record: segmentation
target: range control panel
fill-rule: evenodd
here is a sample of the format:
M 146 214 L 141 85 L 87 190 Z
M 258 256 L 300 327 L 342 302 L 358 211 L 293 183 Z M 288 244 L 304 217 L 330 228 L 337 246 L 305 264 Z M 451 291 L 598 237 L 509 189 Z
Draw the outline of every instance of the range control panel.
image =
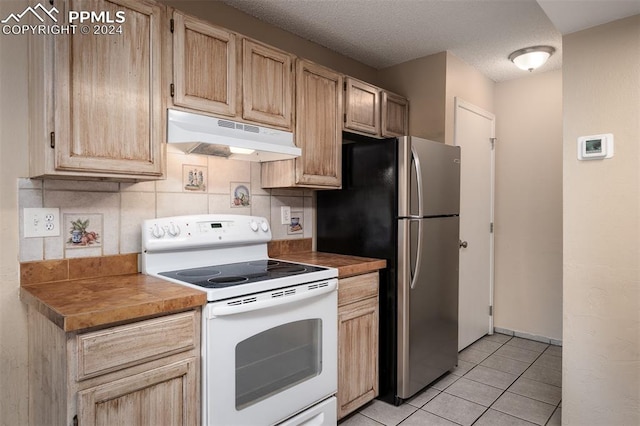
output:
M 189 215 L 152 219 L 144 221 L 142 225 L 142 249 L 148 251 L 160 251 L 197 248 L 211 246 L 236 245 L 261 243 L 271 241 L 272 235 L 268 221 L 263 217 L 239 215 Z

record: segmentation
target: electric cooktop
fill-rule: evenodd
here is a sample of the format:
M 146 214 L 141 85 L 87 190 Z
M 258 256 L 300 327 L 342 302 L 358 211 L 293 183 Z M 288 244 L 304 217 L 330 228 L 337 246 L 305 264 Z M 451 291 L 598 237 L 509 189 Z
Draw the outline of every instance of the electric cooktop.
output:
M 205 288 L 223 288 L 262 281 L 277 279 L 286 277 L 327 270 L 327 268 L 269 259 L 246 262 L 242 262 L 185 269 L 164 272 L 160 272 L 159 275 Z

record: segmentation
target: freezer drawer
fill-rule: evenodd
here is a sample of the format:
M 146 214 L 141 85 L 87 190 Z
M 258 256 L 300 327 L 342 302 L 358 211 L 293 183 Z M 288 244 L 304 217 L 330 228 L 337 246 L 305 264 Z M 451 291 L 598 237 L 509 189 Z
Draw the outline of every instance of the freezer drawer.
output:
M 397 396 L 403 399 L 408 398 L 456 365 L 457 361 L 458 319 L 458 248 L 459 220 L 458 216 L 422 219 L 405 219 L 399 221 L 398 331 L 397 354 L 398 359 Z

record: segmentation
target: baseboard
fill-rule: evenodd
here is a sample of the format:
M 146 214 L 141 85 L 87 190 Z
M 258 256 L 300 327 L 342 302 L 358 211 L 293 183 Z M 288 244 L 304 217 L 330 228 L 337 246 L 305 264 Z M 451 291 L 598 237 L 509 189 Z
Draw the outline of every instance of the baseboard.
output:
M 528 333 L 517 331 L 507 329 L 498 327 L 494 327 L 494 332 L 511 336 L 519 337 L 541 342 L 557 346 L 562 346 L 562 340 L 553 339 L 548 337 L 536 335 Z

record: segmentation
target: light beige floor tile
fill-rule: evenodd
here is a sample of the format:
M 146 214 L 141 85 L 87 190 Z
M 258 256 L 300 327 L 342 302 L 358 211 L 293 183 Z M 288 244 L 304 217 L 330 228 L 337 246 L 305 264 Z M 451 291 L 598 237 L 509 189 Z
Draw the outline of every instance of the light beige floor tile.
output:
M 431 385 L 431 387 L 441 391 L 444 390 L 453 383 L 461 377 L 456 375 L 451 374 L 447 374 Z
M 562 374 L 561 370 L 557 370 L 549 368 L 542 367 L 537 365 L 533 365 L 527 369 L 522 376 L 523 377 L 558 387 L 562 387 Z
M 541 367 L 553 369 L 561 371 L 562 367 L 562 359 L 563 358 L 547 354 L 542 354 L 533 364 L 533 365 Z
M 458 376 L 462 376 L 472 369 L 477 364 L 461 360 L 458 360 L 458 364 L 454 369 L 450 370 L 450 373 Z
M 478 419 L 474 426 L 532 426 L 535 424 L 492 409 L 489 409 Z
M 497 370 L 481 366 L 477 366 L 463 377 L 464 378 L 475 381 L 504 390 L 508 388 L 517 378 L 518 376 Z
M 523 362 L 531 363 L 537 359 L 540 354 L 539 352 L 536 352 L 510 345 L 505 344 L 494 353 L 500 356 L 517 360 Z
M 509 358 L 504 357 L 494 354 L 493 354 L 482 362 L 480 365 L 498 370 L 512 374 L 519 375 L 526 371 L 530 364 L 528 363 Z
M 541 353 L 545 351 L 549 346 L 548 344 L 518 337 L 514 337 L 505 344 L 508 345 L 517 347 L 535 352 Z
M 452 422 L 444 418 L 440 417 L 428 412 L 422 410 L 418 410 L 408 418 L 402 422 L 401 426 L 458 426 L 457 423 Z
M 495 333 L 491 335 L 487 335 L 483 338 L 485 339 L 493 341 L 504 344 L 505 343 L 509 341 L 513 336 L 508 335 L 500 333 Z
M 393 426 L 397 425 L 416 411 L 418 408 L 408 404 L 403 404 L 397 407 L 375 399 L 371 404 L 367 405 L 360 413 L 371 419 L 388 426 Z
M 547 423 L 546 426 L 561 426 L 562 408 L 563 407 L 557 407 L 553 414 Z
M 463 377 L 447 388 L 445 392 L 472 402 L 488 407 L 503 393 L 503 390 L 478 382 L 467 379 Z
M 434 388 L 430 387 L 414 396 L 414 397 L 407 401 L 407 403 L 415 407 L 420 408 L 423 406 L 440 393 L 440 391 Z
M 555 386 L 522 377 L 520 377 L 514 384 L 509 387 L 508 391 L 514 393 L 553 405 L 557 405 L 560 401 L 562 396 L 562 391 L 560 387 Z
M 458 359 L 461 360 L 476 364 L 478 364 L 491 355 L 491 353 L 477 350 L 470 348 L 466 348 L 458 354 Z
M 540 401 L 535 400 L 509 392 L 505 392 L 492 406 L 491 408 L 502 412 L 539 425 L 544 425 L 551 416 L 556 407 Z
M 379 426 L 382 424 L 374 420 L 359 413 L 355 413 L 357 414 L 352 415 L 347 418 L 340 421 L 339 424 L 341 426 Z
M 446 393 L 441 393 L 422 408 L 424 410 L 436 415 L 447 419 L 461 425 L 471 425 L 487 409 L 483 406 Z
M 478 350 L 484 352 L 493 353 L 503 345 L 500 343 L 482 338 L 468 347 L 471 349 Z

